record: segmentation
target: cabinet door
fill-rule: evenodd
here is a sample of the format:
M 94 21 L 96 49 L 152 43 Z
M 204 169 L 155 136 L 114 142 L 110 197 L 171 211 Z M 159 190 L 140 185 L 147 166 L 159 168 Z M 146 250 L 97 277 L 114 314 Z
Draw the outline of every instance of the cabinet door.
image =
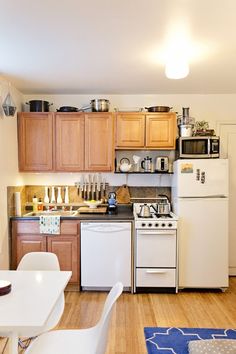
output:
M 39 235 L 18 235 L 16 241 L 17 242 L 16 247 L 17 250 L 16 255 L 16 268 L 19 263 L 21 259 L 26 253 L 33 252 L 39 252 L 46 251 L 46 237 Z
M 114 156 L 113 147 L 113 115 L 110 113 L 92 113 L 88 114 L 85 114 L 85 171 L 113 171 L 113 154 Z
M 56 254 L 59 260 L 60 269 L 64 271 L 72 271 L 72 276 L 69 283 L 75 283 L 79 282 L 79 276 L 80 272 L 79 265 L 80 264 L 79 259 L 79 238 L 76 236 L 67 236 L 60 235 L 62 236 L 47 236 L 47 248 L 48 252 L 52 252 Z
M 84 169 L 84 115 L 79 113 L 57 113 L 55 116 L 55 161 L 56 159 L 55 168 L 58 171 L 68 171 L 73 172 L 80 171 Z
M 145 115 L 138 113 L 120 113 L 116 115 L 116 148 L 143 148 L 145 143 Z
M 19 171 L 53 171 L 53 113 L 41 113 L 27 112 L 25 113 L 20 113 L 18 116 L 18 143 L 19 165 Z
M 146 148 L 165 149 L 175 149 L 176 135 L 176 113 L 158 113 L 154 114 L 146 114 Z

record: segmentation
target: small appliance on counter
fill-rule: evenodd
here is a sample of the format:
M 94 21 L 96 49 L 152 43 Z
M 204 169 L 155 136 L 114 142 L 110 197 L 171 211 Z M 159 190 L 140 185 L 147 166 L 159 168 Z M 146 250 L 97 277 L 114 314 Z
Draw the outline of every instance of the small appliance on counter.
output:
M 144 171 L 145 172 L 152 172 L 152 158 L 151 158 L 148 156 L 144 158 L 145 159 L 141 161 L 141 167 Z
M 158 157 L 157 156 L 156 161 L 155 171 L 160 172 L 168 172 L 169 170 L 169 158 L 167 157 Z
M 110 192 L 108 196 L 108 205 L 107 210 L 108 214 L 117 214 L 117 206 L 116 193 L 114 192 Z
M 184 107 L 182 108 L 183 112 L 182 115 L 178 116 L 178 122 L 179 132 L 179 136 L 184 137 L 190 137 L 193 135 L 193 131 L 195 119 L 189 116 L 189 107 Z

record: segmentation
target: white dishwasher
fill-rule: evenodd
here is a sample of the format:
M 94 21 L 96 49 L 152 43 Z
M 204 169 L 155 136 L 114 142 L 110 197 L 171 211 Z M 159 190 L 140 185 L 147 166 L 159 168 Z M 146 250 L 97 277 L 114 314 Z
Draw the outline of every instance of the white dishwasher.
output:
M 131 287 L 131 222 L 81 222 L 81 285 L 83 290 L 94 290 L 111 288 L 117 281 L 121 281 L 128 291 Z

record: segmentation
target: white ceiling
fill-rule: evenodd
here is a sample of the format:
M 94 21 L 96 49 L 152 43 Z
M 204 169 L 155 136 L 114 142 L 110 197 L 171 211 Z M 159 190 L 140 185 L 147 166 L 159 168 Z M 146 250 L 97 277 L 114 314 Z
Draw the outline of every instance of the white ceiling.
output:
M 7 78 L 11 83 L 23 93 L 28 94 L 144 94 L 202 93 L 236 93 L 236 0 L 80 0 L 0 0 L 1 8 L 0 33 L 0 74 Z M 179 80 L 170 80 L 165 77 L 164 70 L 163 52 L 166 47 L 167 39 L 173 37 L 173 33 L 177 36 L 180 32 L 187 39 L 188 47 L 185 55 L 189 57 L 190 73 L 187 78 Z M 178 51 L 172 50 L 173 58 Z

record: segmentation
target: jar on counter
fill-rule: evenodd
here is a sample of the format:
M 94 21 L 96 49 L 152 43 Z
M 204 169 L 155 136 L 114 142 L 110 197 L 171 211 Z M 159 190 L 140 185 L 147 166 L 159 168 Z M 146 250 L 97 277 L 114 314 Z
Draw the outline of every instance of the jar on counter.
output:
M 38 199 L 35 194 L 32 200 L 33 204 L 33 212 L 37 212 L 38 210 Z
M 39 211 L 43 211 L 43 205 L 42 200 L 40 197 L 39 200 L 37 204 L 37 210 Z

